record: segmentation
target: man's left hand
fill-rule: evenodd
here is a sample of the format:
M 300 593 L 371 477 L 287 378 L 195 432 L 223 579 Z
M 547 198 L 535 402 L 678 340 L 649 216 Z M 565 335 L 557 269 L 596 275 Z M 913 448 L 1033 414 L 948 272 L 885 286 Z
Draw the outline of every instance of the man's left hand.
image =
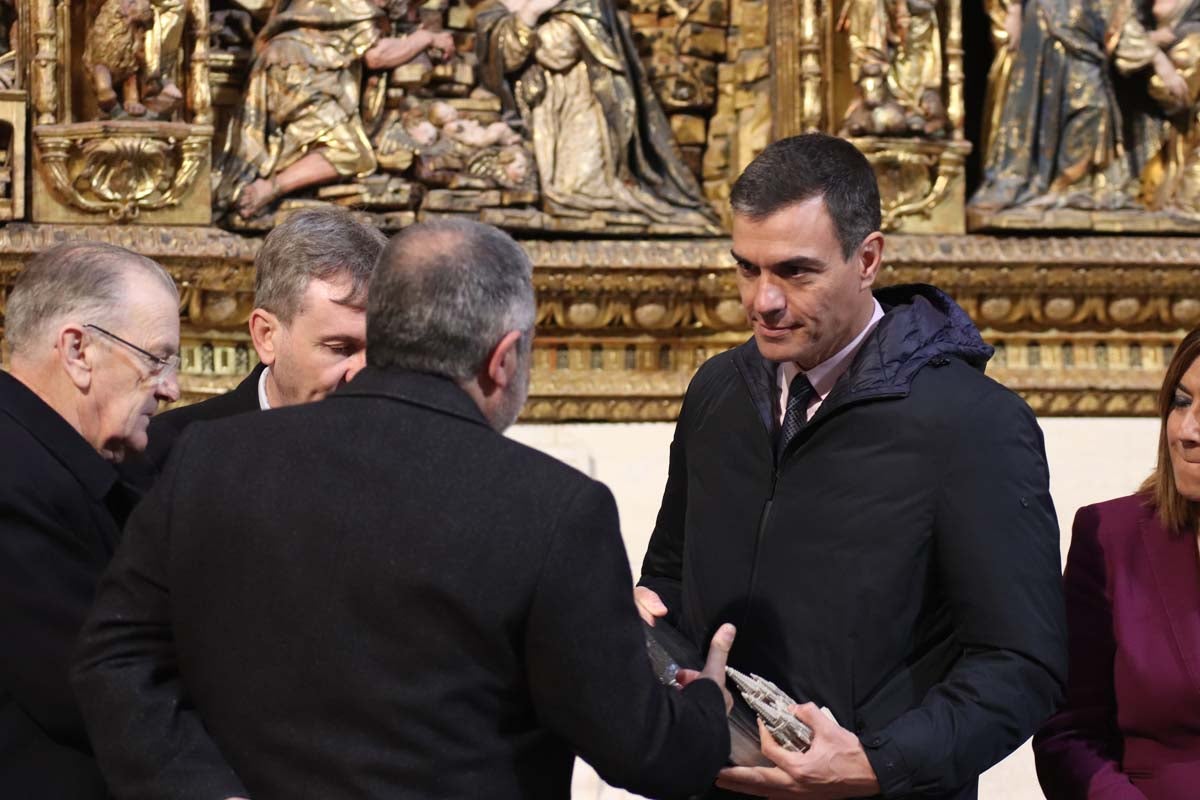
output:
M 811 798 L 815 800 L 838 800 L 842 798 L 869 797 L 879 793 L 878 780 L 856 735 L 840 726 L 820 711 L 816 705 L 808 703 L 791 707 L 791 712 L 813 730 L 813 742 L 808 752 L 799 753 L 786 750 L 777 743 L 760 720 L 759 725 L 762 752 L 776 767 L 729 767 L 720 772 L 716 783 L 721 788 L 751 795 L 769 798 Z

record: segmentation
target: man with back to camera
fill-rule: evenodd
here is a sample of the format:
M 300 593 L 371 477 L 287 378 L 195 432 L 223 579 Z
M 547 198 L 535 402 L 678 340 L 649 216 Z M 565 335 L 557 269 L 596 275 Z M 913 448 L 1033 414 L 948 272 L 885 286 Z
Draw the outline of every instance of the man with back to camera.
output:
M 0 643 L 0 797 L 99 800 L 108 796 L 68 680 L 69 658 L 101 574 L 110 559 L 137 493 L 119 481 L 113 463 L 145 447 L 147 425 L 159 402 L 178 400 L 179 299 L 173 280 L 157 263 L 122 248 L 94 242 L 72 242 L 51 247 L 32 258 L 17 276 L 5 310 L 5 336 L 10 354 L 10 373 L 0 372 Z
M 216 419 L 234 414 L 319 400 L 354 377 L 365 363 L 366 288 L 378 257 L 387 240 L 376 228 L 356 220 L 350 212 L 335 208 L 314 208 L 294 213 L 267 235 L 255 259 L 255 306 L 249 318 L 249 331 L 261 363 L 235 389 L 223 395 L 163 413 L 151 422 L 146 459 L 153 471 L 161 470 L 175 441 L 191 422 Z M 144 476 L 134 476 L 139 483 L 149 483 Z
M 806 754 L 786 753 L 765 736 L 762 750 L 778 767 L 724 769 L 716 784 L 726 790 L 768 797 L 977 797 L 977 776 L 1027 739 L 1062 698 L 1066 661 L 1058 536 L 1040 430 L 1030 409 L 1015 395 L 982 374 L 991 352 L 965 313 L 938 289 L 920 284 L 871 290 L 884 254 L 877 184 L 869 163 L 849 142 L 810 133 L 773 143 L 749 165 L 732 189 L 732 247 L 739 289 L 753 332 L 752 340 L 703 364 L 689 387 L 679 416 L 664 497 L 635 595 L 644 620 L 665 617 L 697 643 L 721 621 L 737 623 L 740 634 L 729 664 L 773 681 L 801 704 L 793 712 L 815 730 L 814 747 Z M 815 709 L 828 706 L 836 723 Z
M 685 797 L 709 786 L 730 752 L 723 691 L 723 667 L 734 634 L 730 625 L 717 630 L 704 672 L 684 674 L 682 694 L 656 682 L 629 590 L 632 583 L 612 497 L 605 487 L 559 462 L 499 435 L 515 419 L 527 396 L 535 309 L 530 260 L 511 238 L 489 225 L 451 220 L 412 226 L 391 240 L 372 279 L 369 295 L 367 369 L 323 402 L 196 425 L 182 437 L 154 489 L 135 512 L 84 633 L 73 679 L 107 779 L 122 800 L 257 797 L 559 798 L 568 796 L 574 752 L 588 760 L 607 781 L 650 796 Z

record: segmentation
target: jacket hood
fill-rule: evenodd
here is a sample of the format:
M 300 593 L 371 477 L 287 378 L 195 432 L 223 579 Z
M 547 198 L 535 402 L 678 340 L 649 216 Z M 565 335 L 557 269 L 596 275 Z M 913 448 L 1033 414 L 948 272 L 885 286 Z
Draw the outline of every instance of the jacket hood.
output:
M 883 307 L 885 315 L 859 351 L 849 369 L 834 389 L 835 397 L 827 400 L 823 408 L 880 396 L 906 395 L 916 374 L 927 364 L 936 360 L 957 358 L 982 371 L 995 350 L 982 339 L 972 320 L 947 294 L 929 284 L 895 285 L 874 291 L 874 295 Z M 775 364 L 762 357 L 753 337 L 733 352 L 734 362 L 744 379 L 768 429 L 772 427 L 772 403 L 775 392 Z
M 911 284 L 887 287 L 873 292 L 886 314 L 860 351 L 851 368 L 851 390 L 855 393 L 868 389 L 906 392 L 917 372 L 936 358 L 958 358 L 982 372 L 995 350 L 983 340 L 968 314 L 944 292 L 930 285 Z

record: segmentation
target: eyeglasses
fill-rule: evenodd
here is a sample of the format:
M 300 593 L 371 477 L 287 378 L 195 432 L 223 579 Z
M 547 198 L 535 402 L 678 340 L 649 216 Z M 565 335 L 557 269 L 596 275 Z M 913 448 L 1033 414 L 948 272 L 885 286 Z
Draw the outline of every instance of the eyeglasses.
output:
M 83 327 L 92 329 L 127 347 L 142 356 L 150 362 L 150 376 L 158 376 L 170 371 L 177 371 L 181 362 L 179 355 L 173 355 L 165 358 L 156 355 L 94 324 L 85 324 Z

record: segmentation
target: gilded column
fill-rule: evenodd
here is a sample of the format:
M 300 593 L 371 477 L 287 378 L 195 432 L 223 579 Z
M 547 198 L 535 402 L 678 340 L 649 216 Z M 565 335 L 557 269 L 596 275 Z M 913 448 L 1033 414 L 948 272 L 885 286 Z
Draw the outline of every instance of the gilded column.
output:
M 800 122 L 802 131 L 816 131 L 822 129 L 823 115 L 822 76 L 821 11 L 816 0 L 802 0 L 799 50 L 801 83 Z
M 59 102 L 57 80 L 58 61 L 57 11 L 54 0 L 33 0 L 33 24 L 34 50 L 31 81 L 32 102 L 36 113 L 36 124 L 56 124 Z
M 770 0 L 769 10 L 771 50 L 773 62 L 772 75 L 773 138 L 777 139 L 801 133 L 805 130 L 801 99 L 802 95 L 800 60 L 800 42 L 797 35 L 802 22 L 797 0 Z M 812 4 L 815 0 L 801 0 Z
M 208 52 L 209 32 L 208 28 L 209 12 L 207 0 L 189 0 L 190 12 L 194 33 L 194 44 L 189 67 L 188 94 L 188 103 L 192 112 L 192 123 L 198 125 L 208 125 L 212 123 L 211 92 L 209 77 L 209 59 Z
M 959 141 L 964 140 L 964 105 L 963 86 L 964 80 L 961 12 L 961 0 L 947 0 L 947 32 L 945 42 L 947 102 L 947 118 L 951 126 L 953 139 Z

